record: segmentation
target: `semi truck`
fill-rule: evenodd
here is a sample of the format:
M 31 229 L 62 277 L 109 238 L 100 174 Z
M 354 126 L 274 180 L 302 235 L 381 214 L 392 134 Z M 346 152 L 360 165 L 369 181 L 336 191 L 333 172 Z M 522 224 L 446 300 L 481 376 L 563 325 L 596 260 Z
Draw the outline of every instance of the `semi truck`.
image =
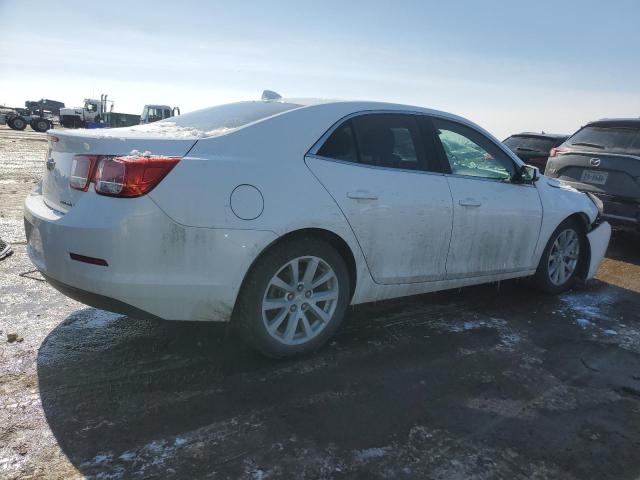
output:
M 114 112 L 114 102 L 108 99 L 108 94 L 102 94 L 99 99 L 84 99 L 84 105 L 81 107 L 60 109 L 60 121 L 61 125 L 67 128 L 108 128 L 123 127 L 149 123 L 180 115 L 180 111 L 179 107 L 171 107 L 167 105 L 149 104 L 144 106 L 142 115 L 138 115 Z

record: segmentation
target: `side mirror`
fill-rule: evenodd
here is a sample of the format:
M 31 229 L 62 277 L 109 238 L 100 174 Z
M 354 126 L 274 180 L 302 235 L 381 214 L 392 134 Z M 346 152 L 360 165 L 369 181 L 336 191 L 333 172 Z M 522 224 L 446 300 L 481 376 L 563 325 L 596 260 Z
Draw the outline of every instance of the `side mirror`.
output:
M 520 181 L 523 183 L 535 183 L 539 179 L 540 175 L 539 170 L 537 167 L 529 165 L 523 165 L 520 169 L 519 173 Z

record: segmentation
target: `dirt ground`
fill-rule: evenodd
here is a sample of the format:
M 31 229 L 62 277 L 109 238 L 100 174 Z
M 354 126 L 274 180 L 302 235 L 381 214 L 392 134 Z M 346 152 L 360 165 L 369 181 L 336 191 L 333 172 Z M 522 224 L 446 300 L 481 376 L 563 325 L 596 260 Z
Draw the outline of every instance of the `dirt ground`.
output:
M 45 135 L 0 128 L 0 236 L 13 243 L 15 254 L 0 262 L 0 478 L 323 478 L 632 479 L 640 473 L 640 237 L 616 234 L 597 279 L 560 296 L 546 296 L 530 289 L 526 281 L 507 282 L 360 306 L 349 311 L 345 324 L 331 344 L 316 354 L 296 360 L 272 361 L 257 355 L 220 325 L 142 321 L 90 308 L 62 296 L 44 282 L 26 257 L 22 220 L 22 201 L 44 170 Z M 8 343 L 8 333 L 17 333 L 24 341 Z

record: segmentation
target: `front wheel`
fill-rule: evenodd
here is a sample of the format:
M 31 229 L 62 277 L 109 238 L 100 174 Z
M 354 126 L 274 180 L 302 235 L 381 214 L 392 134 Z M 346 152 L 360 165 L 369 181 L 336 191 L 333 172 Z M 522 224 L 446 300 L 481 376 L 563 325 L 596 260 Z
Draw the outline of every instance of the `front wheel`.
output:
M 552 234 L 543 253 L 535 275 L 536 284 L 541 290 L 551 293 L 559 293 L 567 290 L 572 287 L 575 282 L 578 271 L 587 249 L 586 240 L 583 230 L 575 220 L 569 219 L 563 222 Z
M 333 247 L 324 241 L 313 238 L 299 238 L 276 245 L 260 259 L 248 274 L 238 298 L 233 321 L 240 335 L 249 343 L 265 355 L 277 358 L 308 353 L 321 347 L 336 331 L 342 320 L 349 301 L 349 277 L 345 261 Z
M 42 133 L 45 132 L 51 128 L 51 124 L 45 119 L 38 119 L 31 122 L 31 126 L 34 131 Z

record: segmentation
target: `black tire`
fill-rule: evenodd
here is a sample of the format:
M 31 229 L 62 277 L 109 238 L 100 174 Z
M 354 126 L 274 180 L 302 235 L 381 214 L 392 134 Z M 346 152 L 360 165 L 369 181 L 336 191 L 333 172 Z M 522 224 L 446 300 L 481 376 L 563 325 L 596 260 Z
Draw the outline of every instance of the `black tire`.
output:
M 14 117 L 12 117 L 7 123 L 9 127 L 13 129 L 13 130 L 22 131 L 26 128 L 27 124 L 26 120 L 22 117 L 18 116 Z
M 584 229 L 580 223 L 574 219 L 567 219 L 558 226 L 551 236 L 544 250 L 534 277 L 535 284 L 541 290 L 548 293 L 557 294 L 569 290 L 576 282 L 577 276 L 584 264 L 588 248 L 587 241 Z M 560 283 L 556 283 L 551 279 L 550 268 L 550 257 L 554 244 L 560 235 L 568 230 L 571 230 L 576 233 L 579 244 L 579 251 L 577 260 L 574 270 Z
M 261 258 L 253 266 L 246 277 L 237 300 L 232 320 L 233 327 L 244 340 L 266 356 L 277 358 L 306 354 L 316 350 L 325 344 L 333 335 L 341 324 L 350 299 L 350 281 L 346 263 L 340 254 L 327 242 L 311 237 L 299 237 L 275 245 Z M 323 328 L 316 336 L 303 343 L 295 345 L 287 345 L 274 338 L 268 331 L 263 320 L 262 303 L 270 281 L 283 266 L 298 257 L 317 257 L 327 264 L 334 272 L 338 282 L 338 297 L 333 315 Z
M 34 131 L 42 133 L 45 132 L 51 128 L 51 126 L 50 122 L 45 119 L 36 119 L 31 122 L 31 127 Z

